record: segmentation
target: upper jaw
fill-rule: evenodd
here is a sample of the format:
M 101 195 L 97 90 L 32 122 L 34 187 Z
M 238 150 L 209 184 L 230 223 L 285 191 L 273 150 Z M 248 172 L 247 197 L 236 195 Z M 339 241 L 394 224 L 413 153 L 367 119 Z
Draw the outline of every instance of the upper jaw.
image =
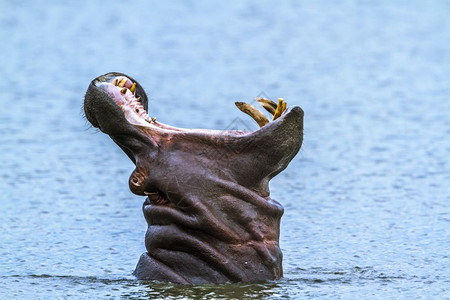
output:
M 141 102 L 145 110 L 149 109 L 148 108 L 148 99 L 146 94 L 144 90 L 140 84 L 136 80 L 129 76 L 125 74 L 117 72 L 111 72 L 100 76 L 92 80 L 91 84 L 98 87 L 104 84 L 109 84 L 117 86 L 117 92 L 124 87 L 129 90 L 135 82 L 135 87 L 131 92 L 137 96 L 141 98 Z M 122 83 L 122 79 L 127 79 Z
M 136 81 L 121 73 L 109 73 L 104 75 L 100 76 L 93 80 L 91 85 L 96 88 L 107 94 L 107 95 L 115 104 L 121 108 L 126 118 L 131 124 L 145 126 L 153 120 L 147 115 L 148 104 L 147 97 L 144 91 Z
M 86 118 L 94 127 L 98 128 L 103 132 L 112 136 L 123 134 L 128 134 L 129 131 L 133 131 L 133 126 L 129 123 L 119 105 L 115 102 L 113 97 L 116 92 L 120 94 L 120 90 L 115 91 L 111 87 L 113 86 L 114 79 L 122 77 L 136 83 L 134 94 L 136 97 L 140 97 L 140 103 L 146 112 L 148 105 L 148 99 L 142 87 L 132 78 L 124 74 L 116 72 L 112 72 L 98 77 L 92 80 L 87 90 L 84 101 L 84 110 Z

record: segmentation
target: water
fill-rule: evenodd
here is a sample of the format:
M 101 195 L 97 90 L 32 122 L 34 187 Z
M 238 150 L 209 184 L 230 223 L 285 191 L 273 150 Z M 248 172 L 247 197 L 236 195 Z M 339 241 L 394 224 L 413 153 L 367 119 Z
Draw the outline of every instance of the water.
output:
M 230 4 L 205 1 L 184 1 L 165 3 L 158 1 L 47 1 L 45 6 L 41 1 L 3 1 L 0 22 L 1 54 L 0 63 L 0 152 L 0 288 L 2 297 L 26 299 L 71 298 L 317 298 L 450 298 L 450 117 L 450 5 L 444 1 L 345 1 L 338 3 L 326 1 L 236 1 Z M 280 281 L 246 285 L 235 284 L 186 287 L 177 285 L 135 281 L 131 274 L 144 247 L 145 222 L 141 212 L 142 198 L 128 192 L 127 181 L 134 166 L 108 137 L 89 128 L 81 113 L 83 95 L 91 78 L 110 71 L 125 72 L 138 79 L 151 96 L 150 112 L 163 122 L 180 127 L 224 129 L 238 118 L 249 127 L 254 124 L 234 107 L 233 101 L 249 101 L 263 92 L 271 98 L 282 97 L 290 104 L 301 105 L 305 111 L 305 138 L 302 150 L 286 170 L 271 182 L 271 195 L 285 206 L 280 243 L 284 254 L 285 277 Z

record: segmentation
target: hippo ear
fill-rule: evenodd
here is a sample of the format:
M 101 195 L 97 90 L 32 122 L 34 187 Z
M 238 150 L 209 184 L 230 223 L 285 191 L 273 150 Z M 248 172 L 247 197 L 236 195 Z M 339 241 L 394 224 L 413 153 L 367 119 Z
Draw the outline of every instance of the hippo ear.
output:
M 256 158 L 254 163 L 258 165 L 262 173 L 270 179 L 286 168 L 289 163 L 300 150 L 303 140 L 303 120 L 304 112 L 300 107 L 296 106 L 287 109 L 285 113 L 279 118 L 274 121 L 269 123 L 246 137 L 246 142 L 250 145 L 246 151 L 252 156 Z

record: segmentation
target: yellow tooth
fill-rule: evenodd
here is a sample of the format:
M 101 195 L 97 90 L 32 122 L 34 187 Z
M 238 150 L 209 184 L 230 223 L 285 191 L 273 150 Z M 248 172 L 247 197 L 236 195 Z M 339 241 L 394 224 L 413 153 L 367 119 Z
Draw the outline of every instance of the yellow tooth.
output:
M 124 86 L 127 81 L 127 79 L 125 78 L 121 80 L 118 85 L 120 87 L 124 87 Z
M 286 102 L 283 102 L 282 111 L 282 113 L 286 110 L 287 104 Z
M 282 112 L 283 104 L 284 99 L 282 98 L 278 98 L 278 104 L 272 120 L 275 120 L 280 117 Z
M 130 89 L 130 90 L 133 94 L 136 88 L 136 83 L 133 83 Z
M 150 117 L 146 119 L 145 120 L 149 123 L 153 123 L 157 120 L 156 119 L 155 117 Z
M 116 77 L 113 82 L 113 83 L 116 87 L 118 84 L 118 80 Z
M 267 118 L 257 109 L 251 105 L 243 102 L 235 102 L 235 105 L 243 112 L 247 114 L 253 118 L 258 124 L 261 128 L 269 122 Z
M 255 98 L 260 104 L 265 109 L 271 114 L 274 115 L 277 107 L 277 104 L 273 101 L 269 99 L 263 98 Z
M 125 94 L 127 90 L 128 89 L 124 87 L 121 91 L 122 94 Z
M 136 100 L 138 103 L 139 101 L 140 103 L 141 97 L 137 97 Z

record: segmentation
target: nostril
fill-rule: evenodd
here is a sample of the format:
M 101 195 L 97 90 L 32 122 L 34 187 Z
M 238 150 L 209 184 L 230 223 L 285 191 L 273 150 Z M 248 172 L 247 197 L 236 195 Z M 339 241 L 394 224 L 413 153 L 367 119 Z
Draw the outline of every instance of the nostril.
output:
M 130 176 L 129 179 L 129 187 L 132 193 L 143 196 L 144 194 L 144 190 L 148 185 L 148 172 L 146 169 L 137 167 Z

